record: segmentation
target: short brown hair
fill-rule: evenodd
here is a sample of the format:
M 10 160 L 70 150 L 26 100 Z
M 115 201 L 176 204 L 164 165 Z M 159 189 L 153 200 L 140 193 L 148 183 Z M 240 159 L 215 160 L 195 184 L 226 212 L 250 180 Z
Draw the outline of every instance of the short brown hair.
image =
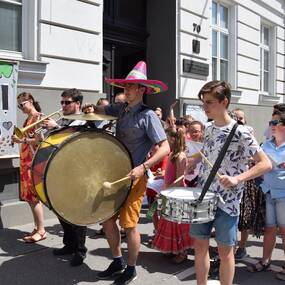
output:
M 203 98 L 204 94 L 209 93 L 213 94 L 214 97 L 220 102 L 224 100 L 226 98 L 228 99 L 228 103 L 227 107 L 229 106 L 231 98 L 231 88 L 230 84 L 225 81 L 214 80 L 214 81 L 207 82 L 201 89 L 199 92 L 198 97 L 201 101 Z

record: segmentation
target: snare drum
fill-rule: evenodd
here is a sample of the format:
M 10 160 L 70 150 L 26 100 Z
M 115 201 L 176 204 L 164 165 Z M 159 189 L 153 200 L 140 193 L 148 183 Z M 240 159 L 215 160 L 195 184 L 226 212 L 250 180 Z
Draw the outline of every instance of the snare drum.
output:
M 50 205 L 45 194 L 43 181 L 44 179 L 44 174 L 47 163 L 53 152 L 55 152 L 59 146 L 59 145 L 76 132 L 78 128 L 74 127 L 66 127 L 56 131 L 52 132 L 38 147 L 35 153 L 32 163 L 31 171 L 32 175 L 32 179 L 36 193 L 38 197 L 44 205 L 51 209 Z
M 213 220 L 216 212 L 217 206 L 217 199 L 214 193 L 210 192 L 207 192 L 202 202 L 194 206 L 193 207 L 193 202 L 198 199 L 202 191 L 202 188 L 185 188 L 181 187 L 179 188 L 170 188 L 161 192 L 158 201 L 158 210 L 160 210 L 162 216 L 166 219 L 173 222 L 191 224 L 197 224 L 206 223 Z

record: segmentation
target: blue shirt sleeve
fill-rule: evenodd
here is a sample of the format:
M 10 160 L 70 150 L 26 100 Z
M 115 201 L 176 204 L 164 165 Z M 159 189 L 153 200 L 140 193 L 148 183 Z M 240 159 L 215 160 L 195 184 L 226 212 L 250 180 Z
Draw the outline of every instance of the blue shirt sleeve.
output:
M 116 117 L 118 117 L 123 108 L 124 108 L 125 104 L 123 103 L 116 103 L 114 104 L 110 104 L 104 107 L 105 114 L 108 115 Z
M 157 144 L 167 139 L 166 134 L 162 125 L 157 115 L 151 110 L 147 110 L 145 122 L 146 133 L 149 138 L 153 144 Z

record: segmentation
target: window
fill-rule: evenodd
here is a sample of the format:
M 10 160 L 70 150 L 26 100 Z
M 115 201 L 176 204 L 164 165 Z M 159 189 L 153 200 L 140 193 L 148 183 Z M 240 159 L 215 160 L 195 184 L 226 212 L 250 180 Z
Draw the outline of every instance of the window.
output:
M 260 91 L 267 93 L 269 93 L 269 82 L 270 56 L 270 48 L 269 44 L 270 40 L 270 29 L 264 25 L 261 25 L 260 34 Z
M 0 50 L 5 50 L 18 52 L 22 52 L 22 0 L 16 0 L 10 1 L 4 0 L 0 0 Z
M 228 81 L 229 65 L 229 54 L 228 50 L 229 44 L 229 25 L 228 8 L 217 2 L 212 2 L 212 80 L 223 80 Z

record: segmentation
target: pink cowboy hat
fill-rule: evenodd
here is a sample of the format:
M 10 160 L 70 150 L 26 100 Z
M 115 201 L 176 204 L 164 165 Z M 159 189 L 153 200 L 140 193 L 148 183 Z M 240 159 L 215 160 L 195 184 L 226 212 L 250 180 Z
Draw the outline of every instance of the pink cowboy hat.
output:
M 153 94 L 162 92 L 168 90 L 168 88 L 166 84 L 161 81 L 157 80 L 148 80 L 147 78 L 146 67 L 146 63 L 143 61 L 139 61 L 136 65 L 127 76 L 125 79 L 105 79 L 107 83 L 122 88 L 124 88 L 125 84 L 131 83 L 135 84 L 139 84 L 144 86 L 147 87 L 146 94 Z

